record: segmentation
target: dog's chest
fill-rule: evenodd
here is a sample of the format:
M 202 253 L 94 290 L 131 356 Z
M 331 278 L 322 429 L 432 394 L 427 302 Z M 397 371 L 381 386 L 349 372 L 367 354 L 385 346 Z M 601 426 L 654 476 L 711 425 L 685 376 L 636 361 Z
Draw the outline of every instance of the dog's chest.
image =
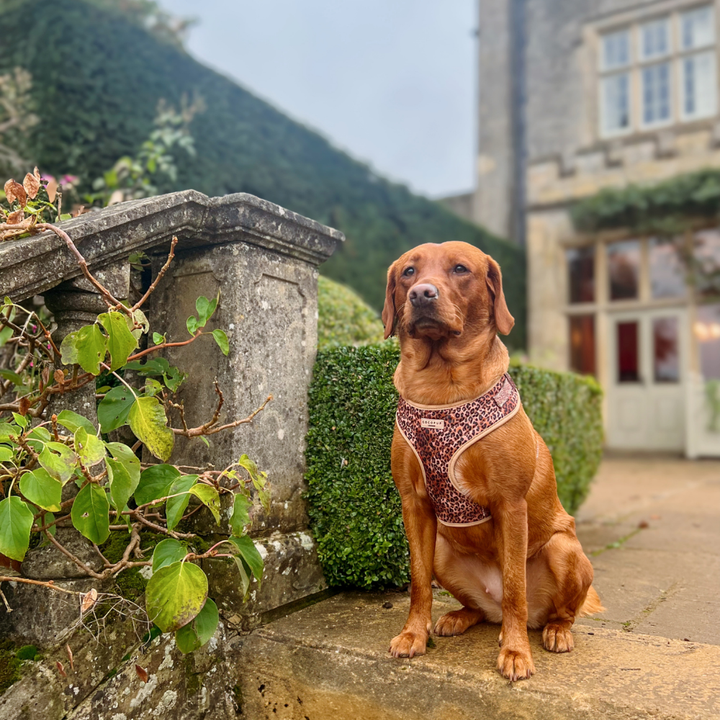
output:
M 519 394 L 509 375 L 505 374 L 494 386 L 480 397 L 468 402 L 447 406 L 424 406 L 414 404 L 400 397 L 396 419 L 400 432 L 413 449 L 421 465 L 427 493 L 434 507 L 438 520 L 445 525 L 459 527 L 479 524 L 490 519 L 490 511 L 472 500 L 468 495 L 467 486 L 456 474 L 456 464 L 464 450 L 511 418 L 520 408 Z

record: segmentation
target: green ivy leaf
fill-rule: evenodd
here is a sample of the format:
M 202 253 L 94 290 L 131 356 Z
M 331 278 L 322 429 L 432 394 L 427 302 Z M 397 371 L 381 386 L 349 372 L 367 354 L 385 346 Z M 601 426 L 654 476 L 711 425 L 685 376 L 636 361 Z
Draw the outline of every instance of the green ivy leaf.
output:
M 177 497 L 170 498 L 167 502 L 166 507 L 166 522 L 168 530 L 172 530 L 181 519 L 188 505 L 190 497 L 189 491 L 194 486 L 198 478 L 197 474 L 178 477 L 172 484 L 169 489 L 168 495 L 172 495 L 181 494 Z
M 0 501 L 0 553 L 14 560 L 22 561 L 28 549 L 30 534 L 33 522 L 33 513 L 26 503 L 16 496 L 11 496 Z
M 190 489 L 190 493 L 198 497 L 203 504 L 210 510 L 218 525 L 220 524 L 220 500 L 218 491 L 214 487 L 199 482 Z
M 196 301 L 196 308 L 198 315 L 198 327 L 204 327 L 204 326 L 209 318 L 208 314 L 210 303 L 207 297 L 203 296 L 199 296 Z
M 188 562 L 177 562 L 160 569 L 151 577 L 146 588 L 146 610 L 150 619 L 164 632 L 174 631 L 189 623 L 198 615 L 207 597 L 208 583 L 206 575 L 198 566 Z
M 93 433 L 89 434 L 84 427 L 79 427 L 74 434 L 74 439 L 75 449 L 81 461 L 86 468 L 91 467 L 105 458 L 105 447 L 102 441 Z
M 146 378 L 145 383 L 145 390 L 144 394 L 148 397 L 153 397 L 157 395 L 163 391 L 163 386 L 156 380 L 152 378 Z
M 242 557 L 238 556 L 233 556 L 233 560 L 238 570 L 240 577 L 243 598 L 246 599 L 248 595 L 252 577 L 252 573 L 249 567 Z
M 11 448 L 6 447 L 2 446 L 0 449 L 0 462 L 7 462 L 12 460 L 14 454 Z
M 187 318 L 186 325 L 188 331 L 193 337 L 197 331 L 199 327 L 197 318 L 193 314 Z
M 14 444 L 10 437 L 12 435 L 17 437 L 22 433 L 21 428 L 18 427 L 9 423 L 0 423 L 0 443 L 5 443 Z
M 110 442 L 105 444 L 106 448 L 115 459 L 123 464 L 133 482 L 139 481 L 141 472 L 140 461 L 133 451 L 131 447 L 121 442 Z
M 135 492 L 135 499 L 138 505 L 143 505 L 170 495 L 169 490 L 175 480 L 180 476 L 180 472 L 173 466 L 165 464 L 158 464 L 150 467 L 143 471 L 141 475 L 140 481 Z
M 239 554 L 249 567 L 259 584 L 261 583 L 263 571 L 263 559 L 252 540 L 249 536 L 245 535 L 241 537 L 230 536 L 229 540 Z
M 243 535 L 245 526 L 249 523 L 250 519 L 248 511 L 252 503 L 248 497 L 241 493 L 237 493 L 234 497 L 233 513 L 230 519 L 230 523 L 232 534 L 239 537 Z
M 158 543 L 154 550 L 152 558 L 152 571 L 154 573 L 164 567 L 183 560 L 188 553 L 187 547 L 174 538 L 168 538 Z
M 0 330 L 0 348 L 2 348 L 13 335 L 13 330 L 10 326 L 6 326 Z
M 86 372 L 96 375 L 100 373 L 100 364 L 105 358 L 107 350 L 107 339 L 101 331 L 98 325 L 94 324 L 86 326 L 75 332 L 68 334 L 61 343 L 61 355 L 63 364 L 78 364 Z
M 91 483 L 81 489 L 74 500 L 71 511 L 71 517 L 74 527 L 84 536 L 92 542 L 99 545 L 106 541 L 109 536 L 109 515 L 110 507 L 104 487 Z
M 118 512 L 122 512 L 136 488 L 139 480 L 139 473 L 133 478 L 128 471 L 125 465 L 121 462 L 111 458 L 105 458 L 105 461 L 108 473 L 110 497 L 113 506 Z
M 160 334 L 156 332 L 153 332 L 153 337 L 152 335 L 153 342 L 155 345 L 159 345 L 164 343 L 165 341 L 166 343 L 165 335 Z
M 125 365 L 129 356 L 138 346 L 138 341 L 133 335 L 128 327 L 127 316 L 119 312 L 113 311 L 107 313 L 103 313 L 98 316 L 99 321 L 105 329 L 108 334 L 107 346 L 111 357 L 110 369 L 113 371 Z
M 167 420 L 164 408 L 155 397 L 139 397 L 132 406 L 128 416 L 130 427 L 137 438 L 141 440 L 152 454 L 162 460 L 167 460 L 171 455 L 174 443 L 174 435 L 171 429 L 167 427 Z
M 219 329 L 212 330 L 212 334 L 217 344 L 226 357 L 229 353 L 229 342 L 226 334 L 223 330 Z
M 175 637 L 178 648 L 185 654 L 195 651 L 210 640 L 218 626 L 219 620 L 219 614 L 217 606 L 213 600 L 208 598 L 200 612 L 191 623 L 189 623 L 176 631 Z
M 27 472 L 20 478 L 19 485 L 20 491 L 26 499 L 41 508 L 48 511 L 59 512 L 61 508 L 62 483 L 55 479 L 46 471 L 42 468 L 37 468 L 32 471 Z
M 126 386 L 122 385 L 113 388 L 107 392 L 105 396 L 99 404 L 97 410 L 98 417 L 101 427 L 101 431 L 106 434 L 126 424 L 130 410 L 135 400 L 135 396 Z
M 17 425 L 24 429 L 28 428 L 28 421 L 26 417 L 17 413 L 13 412 L 12 414 L 15 421 Z
M 64 485 L 72 476 L 77 466 L 77 456 L 68 447 L 61 443 L 53 442 L 48 442 L 39 455 L 39 461 L 42 467 L 53 477 L 58 480 Z
M 18 374 L 13 371 L 4 368 L 0 370 L 0 377 L 11 381 L 15 386 L 21 387 L 24 385 L 24 381 L 22 377 Z
M 57 422 L 68 430 L 74 434 L 80 426 L 85 429 L 88 434 L 92 435 L 96 435 L 96 429 L 90 420 L 79 414 L 67 409 L 61 411 L 57 417 Z

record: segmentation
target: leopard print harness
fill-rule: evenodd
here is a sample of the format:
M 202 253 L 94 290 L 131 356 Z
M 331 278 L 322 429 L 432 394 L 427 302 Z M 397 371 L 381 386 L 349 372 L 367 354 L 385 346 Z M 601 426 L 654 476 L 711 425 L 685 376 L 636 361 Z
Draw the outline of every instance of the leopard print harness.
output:
M 456 481 L 454 470 L 457 461 L 464 450 L 506 422 L 519 410 L 521 403 L 518 390 L 507 372 L 493 387 L 481 396 L 471 401 L 449 405 L 430 406 L 414 404 L 400 397 L 396 417 L 396 423 L 400 432 L 412 448 L 421 466 L 426 489 L 439 522 L 447 526 L 462 527 L 481 524 L 491 519 L 490 510 L 472 500 Z

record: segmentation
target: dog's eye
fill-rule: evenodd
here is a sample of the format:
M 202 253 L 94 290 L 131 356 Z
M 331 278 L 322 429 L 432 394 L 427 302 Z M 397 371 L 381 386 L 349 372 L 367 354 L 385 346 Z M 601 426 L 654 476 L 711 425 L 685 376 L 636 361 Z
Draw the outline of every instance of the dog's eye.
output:
M 454 267 L 453 271 L 454 273 L 461 274 L 469 272 L 469 271 L 465 266 L 461 264 L 458 264 Z
M 403 276 L 407 277 L 412 276 L 415 272 L 415 271 L 414 267 L 409 267 L 404 270 L 403 275 Z

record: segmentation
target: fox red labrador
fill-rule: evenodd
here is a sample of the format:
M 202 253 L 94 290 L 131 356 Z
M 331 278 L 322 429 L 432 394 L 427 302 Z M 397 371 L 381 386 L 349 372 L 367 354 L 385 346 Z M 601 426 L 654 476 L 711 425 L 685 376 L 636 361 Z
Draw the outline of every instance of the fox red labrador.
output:
M 543 646 L 554 653 L 573 650 L 571 627 L 578 616 L 603 610 L 599 597 L 591 585 L 594 571 L 576 536 L 574 519 L 564 510 L 558 498 L 551 454 L 524 411 L 517 391 L 508 374 L 508 352 L 497 333 L 508 334 L 515 323 L 505 302 L 500 266 L 479 249 L 461 241 L 422 245 L 404 254 L 389 269 L 383 319 L 386 338 L 397 332 L 402 356 L 393 379 L 400 395 L 392 449 L 392 473 L 402 499 L 403 518 L 411 553 L 411 603 L 407 623 L 391 643 L 390 651 L 395 658 L 424 654 L 431 629 L 432 576 L 464 606 L 440 617 L 433 630 L 440 636 L 458 635 L 479 622 L 501 623 L 498 671 L 511 681 L 529 677 L 535 672 L 526 628 L 543 628 Z

